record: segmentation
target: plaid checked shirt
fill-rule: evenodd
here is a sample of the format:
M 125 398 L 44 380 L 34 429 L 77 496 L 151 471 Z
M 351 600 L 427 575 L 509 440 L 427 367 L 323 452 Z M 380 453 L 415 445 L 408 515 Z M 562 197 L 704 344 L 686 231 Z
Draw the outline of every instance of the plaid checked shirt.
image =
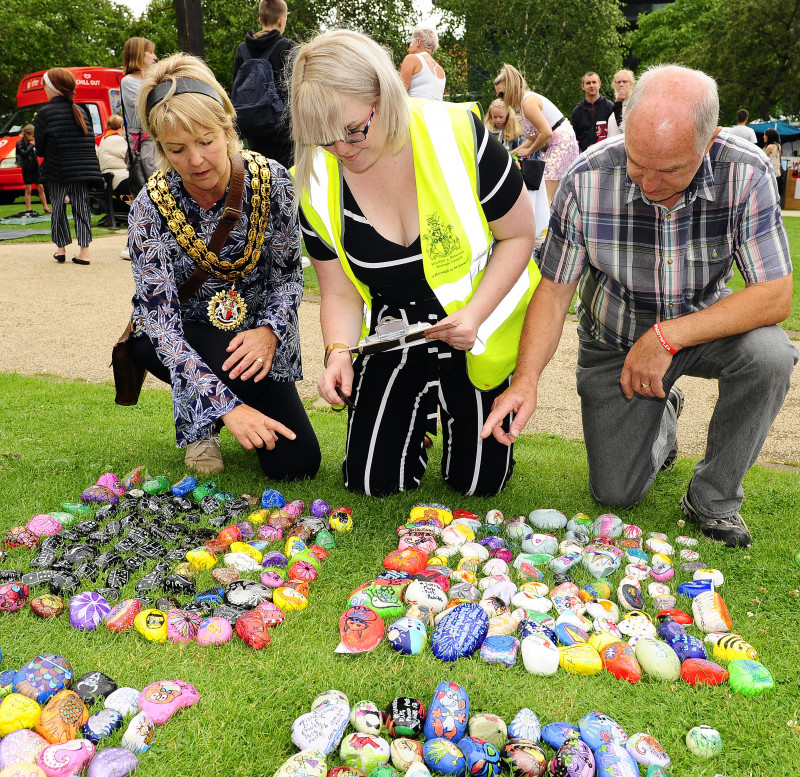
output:
M 546 278 L 566 285 L 579 279 L 577 309 L 580 331 L 588 336 L 621 349 L 628 348 L 656 322 L 679 317 L 705 308 L 732 292 L 727 286 L 735 261 L 747 283 L 759 283 L 777 279 L 792 273 L 788 242 L 782 221 L 775 178 L 766 156 L 753 145 L 722 132 L 717 137 L 682 198 L 670 210 L 649 201 L 627 174 L 624 135 L 592 147 L 570 167 L 554 198 L 548 234 L 541 253 L 540 268 Z

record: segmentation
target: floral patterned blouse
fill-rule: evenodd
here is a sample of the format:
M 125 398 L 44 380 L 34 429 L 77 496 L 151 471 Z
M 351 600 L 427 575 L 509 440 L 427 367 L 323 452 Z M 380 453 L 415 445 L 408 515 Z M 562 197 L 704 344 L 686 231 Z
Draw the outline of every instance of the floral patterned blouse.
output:
M 139 318 L 161 361 L 170 370 L 177 443 L 180 448 L 213 433 L 217 420 L 243 402 L 211 370 L 184 338 L 183 321 L 209 323 L 207 305 L 216 292 L 229 290 L 233 284 L 210 276 L 196 293 L 181 306 L 177 288 L 194 272 L 196 265 L 179 245 L 144 188 L 133 202 L 129 218 L 129 248 L 136 291 L 133 299 L 134 319 Z M 247 314 L 237 332 L 268 324 L 278 338 L 269 378 L 285 382 L 301 380 L 302 376 L 297 309 L 302 296 L 301 241 L 298 220 L 293 208 L 293 183 L 284 168 L 270 160 L 271 184 L 270 218 L 259 262 L 251 273 L 236 282 L 235 287 L 247 304 Z M 206 243 L 210 241 L 224 208 L 224 196 L 206 212 L 187 192 L 178 173 L 171 171 L 165 175 L 169 189 L 187 220 Z M 230 260 L 244 253 L 251 205 L 250 173 L 246 165 L 242 216 L 232 230 L 222 250 L 222 257 Z

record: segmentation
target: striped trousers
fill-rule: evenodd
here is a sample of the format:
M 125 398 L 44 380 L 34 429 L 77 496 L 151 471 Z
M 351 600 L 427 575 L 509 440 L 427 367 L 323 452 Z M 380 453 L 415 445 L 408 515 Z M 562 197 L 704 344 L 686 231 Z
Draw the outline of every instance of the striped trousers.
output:
M 441 421 L 443 479 L 454 489 L 465 495 L 487 496 L 497 494 L 506 484 L 514 468 L 513 449 L 497 442 L 493 436 L 482 441 L 480 431 L 495 398 L 510 385 L 510 377 L 493 390 L 481 392 L 468 379 L 465 353 L 434 341 L 427 345 L 358 357 L 353 365 L 355 373 L 351 398 L 355 407 L 349 411 L 347 442 L 343 471 L 346 488 L 372 495 L 381 496 L 417 488 L 427 467 L 427 454 L 424 442 L 426 432 L 435 430 L 438 415 Z M 507 431 L 511 420 L 510 415 L 502 425 Z
M 51 238 L 53 243 L 60 248 L 71 244 L 72 240 L 64 200 L 65 196 L 69 196 L 75 227 L 78 245 L 86 248 L 92 241 L 90 203 L 87 184 L 83 182 L 71 182 L 47 181 L 47 195 L 52 206 L 51 227 Z

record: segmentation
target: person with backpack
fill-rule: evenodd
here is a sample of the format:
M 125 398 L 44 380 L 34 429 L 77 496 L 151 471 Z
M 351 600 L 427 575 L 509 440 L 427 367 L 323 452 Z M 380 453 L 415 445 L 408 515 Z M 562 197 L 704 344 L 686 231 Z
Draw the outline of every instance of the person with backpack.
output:
M 283 36 L 288 16 L 288 7 L 285 0 L 262 0 L 259 4 L 259 19 L 262 29 L 258 32 L 248 31 L 244 44 L 240 44 L 235 55 L 231 100 L 237 112 L 237 123 L 240 134 L 246 139 L 250 149 L 277 161 L 287 168 L 293 165 L 293 152 L 286 106 L 288 102 L 288 81 L 286 72 L 290 51 L 298 44 Z

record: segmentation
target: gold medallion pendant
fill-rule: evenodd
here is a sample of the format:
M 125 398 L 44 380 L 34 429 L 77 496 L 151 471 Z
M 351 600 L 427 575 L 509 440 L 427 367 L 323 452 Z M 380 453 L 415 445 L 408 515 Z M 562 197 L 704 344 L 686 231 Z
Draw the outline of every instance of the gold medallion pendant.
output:
M 210 321 L 214 326 L 222 330 L 234 330 L 241 324 L 247 314 L 247 306 L 243 298 L 234 288 L 227 291 L 221 291 L 214 295 L 210 301 L 207 310 Z

